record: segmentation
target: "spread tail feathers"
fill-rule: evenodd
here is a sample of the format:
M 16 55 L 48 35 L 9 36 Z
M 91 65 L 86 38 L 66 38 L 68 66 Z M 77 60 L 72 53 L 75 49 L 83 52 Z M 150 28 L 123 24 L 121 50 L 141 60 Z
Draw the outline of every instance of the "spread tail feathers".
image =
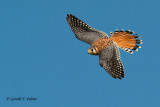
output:
M 138 51 L 137 47 L 138 48 L 141 48 L 141 46 L 136 45 L 138 44 L 142 44 L 142 40 L 138 38 L 140 38 L 141 37 L 137 35 L 139 34 L 132 34 L 135 32 L 132 31 L 131 33 L 130 30 L 126 30 L 125 32 L 122 28 L 122 30 L 118 31 L 120 30 L 115 30 L 114 34 L 112 31 L 110 34 L 111 35 L 110 39 L 114 41 L 120 48 L 130 53 L 133 53 L 132 49 L 133 50 Z

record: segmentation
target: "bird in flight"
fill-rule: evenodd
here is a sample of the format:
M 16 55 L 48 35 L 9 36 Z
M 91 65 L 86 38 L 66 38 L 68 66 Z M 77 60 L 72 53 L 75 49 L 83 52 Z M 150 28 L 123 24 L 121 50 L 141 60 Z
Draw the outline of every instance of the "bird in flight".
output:
M 110 32 L 110 37 L 104 32 L 93 28 L 84 22 L 73 15 L 68 13 L 66 18 L 69 25 L 74 34 L 75 34 L 76 38 L 91 45 L 92 46 L 88 49 L 88 53 L 92 55 L 99 55 L 99 62 L 100 66 L 104 68 L 106 72 L 108 72 L 113 78 L 117 78 L 120 79 L 124 78 L 124 70 L 122 62 L 121 63 L 119 48 L 132 54 L 134 49 L 134 51 L 138 51 L 138 48 L 142 48 L 136 44 L 142 44 L 142 40 L 138 38 L 140 38 L 141 37 L 137 34 L 134 34 L 134 32 L 129 30 L 124 31 L 123 29 L 119 30 L 115 30 L 114 32 Z

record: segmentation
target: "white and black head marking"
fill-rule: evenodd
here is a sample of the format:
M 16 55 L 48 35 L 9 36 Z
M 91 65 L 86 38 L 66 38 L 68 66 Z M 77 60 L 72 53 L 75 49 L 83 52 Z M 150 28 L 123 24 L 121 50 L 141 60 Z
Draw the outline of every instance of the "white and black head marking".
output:
M 93 46 L 88 49 L 88 54 L 94 55 L 98 55 L 98 51 L 97 47 Z

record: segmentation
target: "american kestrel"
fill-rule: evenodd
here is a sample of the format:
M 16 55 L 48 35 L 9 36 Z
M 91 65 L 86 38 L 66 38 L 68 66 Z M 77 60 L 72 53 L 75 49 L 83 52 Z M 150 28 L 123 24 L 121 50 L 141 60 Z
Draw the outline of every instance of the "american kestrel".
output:
M 117 78 L 121 79 L 124 78 L 124 70 L 122 62 L 121 63 L 119 48 L 124 49 L 122 50 L 126 51 L 130 53 L 133 53 L 132 49 L 133 50 L 138 51 L 137 47 L 138 48 L 140 48 L 142 47 L 135 44 L 142 44 L 142 40 L 139 39 L 137 39 L 141 37 L 137 35 L 139 34 L 134 34 L 134 32 L 129 30 L 124 31 L 123 29 L 121 30 L 115 30 L 114 32 L 110 32 L 110 39 L 106 33 L 99 30 L 95 29 L 90 26 L 73 15 L 68 13 L 66 18 L 69 25 L 74 34 L 75 34 L 76 38 L 91 45 L 92 46 L 88 49 L 88 53 L 92 55 L 99 55 L 99 62 L 100 66 L 104 68 L 113 78 Z

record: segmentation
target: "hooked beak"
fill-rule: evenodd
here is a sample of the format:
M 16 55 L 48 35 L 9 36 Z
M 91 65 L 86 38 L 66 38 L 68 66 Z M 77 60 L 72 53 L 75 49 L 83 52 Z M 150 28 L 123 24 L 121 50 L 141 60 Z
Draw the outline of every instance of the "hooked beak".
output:
M 91 49 L 88 49 L 88 54 L 91 54 L 92 53 Z

